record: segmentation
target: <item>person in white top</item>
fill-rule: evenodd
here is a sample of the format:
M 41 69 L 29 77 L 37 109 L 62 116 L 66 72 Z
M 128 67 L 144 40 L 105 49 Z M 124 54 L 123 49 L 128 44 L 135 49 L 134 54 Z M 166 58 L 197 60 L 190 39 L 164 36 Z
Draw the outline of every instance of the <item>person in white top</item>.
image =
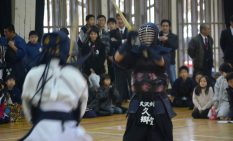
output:
M 209 80 L 207 76 L 202 76 L 199 80 L 199 82 L 197 86 L 194 90 L 193 95 L 193 100 L 194 108 L 192 113 L 192 117 L 195 118 L 208 118 L 208 115 L 207 117 L 210 108 L 212 104 L 212 99 L 214 95 L 213 89 L 210 85 L 210 84 Z
M 23 109 L 26 119 L 34 125 L 27 135 L 23 137 L 20 141 L 66 141 L 92 141 L 91 137 L 85 133 L 84 129 L 79 125 L 81 119 L 85 111 L 87 105 L 88 93 L 87 83 L 79 71 L 74 67 L 70 65 L 66 65 L 66 61 L 68 56 L 68 37 L 62 32 L 56 32 L 52 33 L 45 34 L 42 40 L 43 48 L 42 55 L 38 62 L 38 66 L 35 67 L 30 70 L 27 75 L 23 87 L 22 97 L 23 105 Z

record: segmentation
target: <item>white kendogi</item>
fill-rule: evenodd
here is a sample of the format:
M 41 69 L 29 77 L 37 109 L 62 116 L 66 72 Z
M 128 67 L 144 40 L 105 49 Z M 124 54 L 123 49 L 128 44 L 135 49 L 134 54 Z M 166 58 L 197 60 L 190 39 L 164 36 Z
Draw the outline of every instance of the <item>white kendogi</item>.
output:
M 87 84 L 85 80 L 81 74 L 77 69 L 73 67 L 68 65 L 64 67 L 59 65 L 59 59 L 52 59 L 49 66 L 48 73 L 48 78 L 50 78 L 45 84 L 40 106 L 41 111 L 53 111 L 64 112 L 68 113 L 77 108 L 79 102 L 81 105 L 81 117 L 84 115 L 87 104 L 88 94 L 88 88 Z M 32 132 L 28 135 L 24 141 L 91 141 L 91 137 L 85 133 L 84 129 L 80 126 L 76 126 L 76 120 L 66 121 L 62 125 L 60 120 L 43 119 L 33 128 Z M 32 116 L 31 111 L 32 106 L 37 106 L 40 98 L 39 94 L 34 97 L 37 90 L 37 85 L 40 79 L 45 68 L 45 65 L 41 65 L 30 70 L 26 77 L 23 87 L 22 97 L 23 105 L 23 110 L 28 121 L 31 121 Z M 28 104 L 33 97 L 32 105 Z
M 69 41 L 68 37 L 65 33 L 61 32 L 45 33 L 42 39 L 42 51 L 39 57 L 35 58 L 37 66 L 32 68 L 28 73 L 25 80 L 23 87 L 22 97 L 23 105 L 23 110 L 28 121 L 32 122 L 33 126 L 29 133 L 23 138 L 19 141 L 91 141 L 90 136 L 86 134 L 83 128 L 79 124 L 80 120 L 84 114 L 86 109 L 88 96 L 88 87 L 86 82 L 84 78 L 78 70 L 74 67 L 70 65 L 67 65 L 66 61 L 69 53 Z

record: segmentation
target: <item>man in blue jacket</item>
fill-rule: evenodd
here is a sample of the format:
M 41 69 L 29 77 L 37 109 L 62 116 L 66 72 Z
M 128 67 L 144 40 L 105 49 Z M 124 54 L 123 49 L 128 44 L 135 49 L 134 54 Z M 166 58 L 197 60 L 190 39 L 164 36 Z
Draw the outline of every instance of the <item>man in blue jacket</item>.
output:
M 17 86 L 15 86 L 21 90 L 22 90 L 22 87 L 25 76 L 25 71 L 23 63 L 23 59 L 25 55 L 25 49 L 26 45 L 25 40 L 15 33 L 14 25 L 10 24 L 4 28 L 4 33 L 5 37 L 1 37 L 0 40 L 0 45 L 5 46 L 6 48 L 5 57 L 6 67 L 4 70 L 3 75 L 3 79 L 6 78 L 7 75 L 14 75 L 16 79 L 16 82 Z

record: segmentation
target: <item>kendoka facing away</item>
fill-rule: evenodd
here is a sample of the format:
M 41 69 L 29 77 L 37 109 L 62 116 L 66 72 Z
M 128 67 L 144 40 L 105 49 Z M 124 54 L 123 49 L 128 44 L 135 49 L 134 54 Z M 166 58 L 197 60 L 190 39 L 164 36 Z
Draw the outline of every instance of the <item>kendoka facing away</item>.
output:
M 67 46 L 68 44 L 68 37 L 62 32 L 52 32 L 44 35 L 42 41 L 43 50 L 36 67 L 33 67 L 28 73 L 24 82 L 22 95 L 23 107 L 24 114 L 28 121 L 32 123 L 33 127 L 26 136 L 19 140 L 22 141 L 91 141 L 90 136 L 86 134 L 83 128 L 79 124 L 82 117 L 85 111 L 87 105 L 88 93 L 88 88 L 87 84 L 85 80 L 81 74 L 75 67 L 65 64 L 67 59 L 69 51 Z

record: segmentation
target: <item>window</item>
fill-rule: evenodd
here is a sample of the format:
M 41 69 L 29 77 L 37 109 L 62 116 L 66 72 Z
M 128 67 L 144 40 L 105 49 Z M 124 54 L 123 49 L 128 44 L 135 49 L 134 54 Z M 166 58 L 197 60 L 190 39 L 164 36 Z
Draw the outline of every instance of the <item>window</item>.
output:
M 120 9 L 123 13 L 124 10 L 124 0 L 116 0 L 116 4 Z
M 153 22 L 154 24 L 155 20 L 155 13 L 154 15 L 155 11 L 155 0 L 147 0 L 147 22 Z
M 135 0 L 132 0 L 132 5 L 131 14 L 132 20 L 132 24 L 135 25 Z
M 78 24 L 79 28 L 83 25 L 85 24 L 85 19 L 87 11 L 86 4 L 86 0 L 45 0 L 44 22 L 44 33 L 51 32 L 57 30 L 62 27 L 66 27 L 70 33 L 70 29 L 73 23 L 73 20 L 77 18 L 74 16 L 78 16 Z M 75 14 L 78 13 L 78 15 Z
M 215 71 L 218 70 L 218 67 L 221 62 L 221 58 L 222 54 L 219 46 L 219 42 L 221 31 L 224 27 L 223 12 L 223 4 L 221 0 L 177 0 L 177 10 L 178 14 L 177 18 L 178 22 L 179 47 L 178 52 L 178 66 L 184 65 L 192 66 L 192 59 L 188 56 L 187 52 L 188 44 L 192 37 L 196 36 L 199 32 L 199 27 L 201 23 L 205 23 L 210 24 L 211 30 L 211 36 L 212 36 L 214 40 L 213 51 L 214 63 Z

